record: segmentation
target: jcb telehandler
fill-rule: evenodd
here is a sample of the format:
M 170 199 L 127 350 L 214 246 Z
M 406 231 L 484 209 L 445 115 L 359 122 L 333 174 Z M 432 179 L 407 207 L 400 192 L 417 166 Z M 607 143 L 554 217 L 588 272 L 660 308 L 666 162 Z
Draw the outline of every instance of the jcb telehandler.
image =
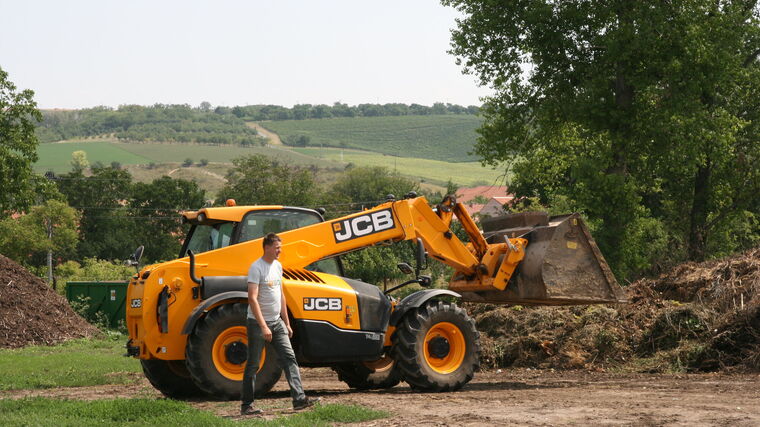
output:
M 391 387 L 404 380 L 414 389 L 429 391 L 457 390 L 471 379 L 479 363 L 479 334 L 471 318 L 451 298 L 477 302 L 558 305 L 621 302 L 621 290 L 578 214 L 550 218 L 541 214 L 519 214 L 489 222 L 487 236 L 481 233 L 463 205 L 450 195 L 432 209 L 425 198 L 412 193 L 399 200 L 389 196 L 388 201 L 368 210 L 325 222 L 317 210 L 280 206 L 239 206 L 213 207 L 183 213 L 183 219 L 192 224 L 178 259 L 141 268 L 128 285 L 127 325 L 129 332 L 127 355 L 139 358 L 149 381 L 165 395 L 176 398 L 202 395 L 225 399 L 238 399 L 247 352 L 245 322 L 247 298 L 246 272 L 250 264 L 263 254 L 261 239 L 267 232 L 277 232 L 284 243 L 280 260 L 284 267 L 284 292 L 294 332 L 293 346 L 301 366 L 331 366 L 349 386 L 361 389 Z M 431 277 L 420 274 L 428 255 L 455 269 L 446 289 L 423 289 L 397 302 L 385 295 L 377 286 L 344 277 L 339 254 L 376 245 L 384 245 L 407 240 L 417 243 L 417 269 L 403 262 L 398 267 L 416 277 L 398 286 L 415 283 L 428 287 Z M 282 373 L 266 346 L 255 386 L 258 396 L 270 390 Z M 470 239 L 465 245 L 450 228 L 455 215 Z M 137 266 L 143 248 L 139 247 L 131 262 Z

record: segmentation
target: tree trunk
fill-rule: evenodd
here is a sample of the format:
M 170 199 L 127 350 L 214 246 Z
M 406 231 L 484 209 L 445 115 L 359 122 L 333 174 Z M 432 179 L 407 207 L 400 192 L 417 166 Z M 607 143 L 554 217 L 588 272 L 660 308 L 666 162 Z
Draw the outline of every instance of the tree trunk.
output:
M 711 162 L 708 156 L 706 163 L 698 167 L 694 178 L 694 188 L 690 218 L 690 229 L 688 239 L 688 255 L 690 260 L 695 261 L 704 261 L 706 254 L 707 227 L 709 195 L 711 191 L 710 186 L 711 170 Z

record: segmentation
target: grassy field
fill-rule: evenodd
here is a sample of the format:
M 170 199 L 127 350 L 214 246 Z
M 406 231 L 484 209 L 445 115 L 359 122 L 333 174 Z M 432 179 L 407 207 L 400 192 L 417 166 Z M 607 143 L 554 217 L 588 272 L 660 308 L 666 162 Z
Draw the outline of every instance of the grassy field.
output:
M 437 186 L 444 185 L 450 179 L 458 185 L 493 184 L 503 172 L 481 167 L 478 162 L 467 162 L 455 163 L 383 154 L 359 150 L 321 148 L 300 148 L 292 149 L 269 147 L 212 146 L 191 144 L 133 143 L 122 143 L 111 140 L 94 140 L 96 141 L 41 144 L 38 149 L 40 159 L 35 165 L 35 170 L 40 173 L 50 170 L 61 174 L 70 170 L 71 153 L 78 150 L 86 151 L 89 162 L 101 161 L 105 166 L 116 160 L 129 170 L 137 181 L 147 182 L 171 172 L 172 177 L 194 180 L 212 196 L 225 184 L 223 178 L 231 166 L 231 160 L 245 155 L 262 154 L 290 165 L 315 166 L 336 172 L 342 171 L 349 162 L 359 166 L 384 166 L 401 174 Z M 181 164 L 188 157 L 196 164 L 203 158 L 211 162 L 205 167 L 181 168 Z M 327 178 L 335 174 L 322 172 Z M 151 163 L 157 164 L 152 168 L 146 167 Z
M 220 146 L 189 144 L 149 143 L 123 143 L 112 140 L 97 140 L 89 142 L 73 142 L 41 144 L 38 148 L 39 161 L 35 163 L 34 167 L 37 172 L 45 172 L 51 170 L 57 173 L 62 173 L 71 170 L 71 156 L 74 151 L 86 151 L 88 160 L 91 164 L 98 161 L 107 166 L 113 161 L 117 161 L 124 165 L 146 164 L 154 163 L 158 164 L 173 163 L 180 164 L 189 158 L 197 164 L 202 158 L 212 162 L 230 163 L 233 159 L 247 155 L 263 154 L 289 164 L 300 165 L 317 165 L 325 162 L 288 150 L 263 147 Z
M 134 381 L 137 374 L 143 374 L 140 364 L 136 359 L 123 357 L 126 337 L 117 334 L 105 339 L 95 340 L 73 340 L 57 346 L 32 346 L 20 349 L 0 349 L 0 390 L 30 389 L 85 386 L 108 384 L 126 384 Z
M 110 165 L 112 161 L 117 161 L 124 165 L 135 164 L 146 164 L 151 162 L 151 159 L 126 150 L 116 144 L 104 141 L 99 141 L 95 142 L 81 142 L 41 144 L 38 149 L 38 154 L 39 158 L 34 167 L 37 172 L 45 172 L 51 170 L 57 173 L 68 172 L 71 168 L 72 153 L 75 151 L 85 151 L 87 154 L 87 159 L 91 164 L 97 161 L 101 162 L 105 165 Z
M 380 166 L 397 171 L 402 175 L 421 178 L 425 181 L 444 186 L 448 180 L 460 185 L 468 186 L 483 184 L 491 185 L 500 181 L 504 172 L 500 170 L 495 170 L 481 166 L 479 162 L 472 162 L 452 163 L 435 160 L 385 155 L 356 150 L 325 148 L 296 148 L 292 150 L 311 156 L 333 161 L 345 162 L 363 166 Z
M 373 410 L 354 405 L 341 405 L 335 404 L 319 405 L 308 411 L 269 420 L 258 419 L 254 417 L 235 420 L 219 417 L 209 412 L 196 409 L 186 402 L 164 399 L 159 400 L 142 398 L 128 399 L 111 399 L 87 401 L 38 398 L 10 399 L 0 400 L 0 425 L 17 426 L 119 426 L 272 426 L 294 427 L 329 426 L 336 424 L 353 423 L 388 417 L 386 412 Z
M 191 403 L 164 399 L 147 398 L 113 399 L 103 396 L 102 400 L 86 401 L 37 397 L 33 398 L 13 398 L 13 390 L 43 389 L 54 387 L 82 387 L 135 382 L 143 376 L 137 359 L 123 357 L 125 336 L 109 332 L 105 338 L 76 340 L 55 346 L 32 346 L 20 349 L 0 349 L 0 391 L 5 392 L 0 400 L 0 425 L 67 426 L 92 426 L 99 425 L 142 426 L 151 425 L 174 426 L 202 425 L 207 426 L 326 426 L 338 423 L 353 423 L 387 417 L 388 413 L 353 405 L 332 404 L 318 405 L 310 410 L 269 420 L 252 418 L 237 420 L 227 419 L 206 411 L 194 408 Z M 265 410 L 282 409 L 264 400 L 260 402 Z M 218 402 L 224 405 L 236 405 L 229 402 Z
M 404 116 L 341 118 L 275 121 L 261 123 L 264 127 L 278 133 L 283 141 L 290 135 L 305 135 L 309 137 L 311 146 L 327 145 L 335 147 L 355 148 L 389 155 L 439 160 L 449 162 L 476 161 L 475 157 L 467 153 L 472 150 L 477 137 L 475 130 L 481 123 L 481 118 L 471 115 L 435 115 L 433 116 Z

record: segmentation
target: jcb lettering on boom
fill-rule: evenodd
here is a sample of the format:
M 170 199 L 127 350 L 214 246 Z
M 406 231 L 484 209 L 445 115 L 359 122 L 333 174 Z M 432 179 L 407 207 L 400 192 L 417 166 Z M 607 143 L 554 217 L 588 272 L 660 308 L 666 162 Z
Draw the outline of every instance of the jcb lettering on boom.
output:
M 395 226 L 391 209 L 386 209 L 334 222 L 332 225 L 334 236 L 337 243 L 380 232 L 385 230 L 394 228 Z
M 304 310 L 309 311 L 342 311 L 342 298 L 303 298 L 303 306 Z

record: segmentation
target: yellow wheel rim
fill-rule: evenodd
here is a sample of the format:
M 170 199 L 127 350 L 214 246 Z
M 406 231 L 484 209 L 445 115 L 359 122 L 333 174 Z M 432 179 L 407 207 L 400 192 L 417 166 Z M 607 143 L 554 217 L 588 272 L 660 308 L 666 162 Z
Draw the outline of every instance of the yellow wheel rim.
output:
M 395 362 L 389 355 L 384 355 L 383 357 L 375 361 L 363 362 L 364 366 L 365 366 L 375 372 L 385 372 L 393 368 Z
M 245 360 L 240 363 L 235 363 L 229 359 L 229 349 L 231 345 L 243 344 L 247 347 L 247 331 L 245 326 L 235 326 L 225 330 L 219 334 L 213 344 L 212 353 L 213 362 L 217 370 L 225 377 L 231 380 L 238 381 L 242 381 L 246 363 Z M 259 372 L 264 365 L 266 350 L 263 348 L 259 366 Z
M 455 325 L 448 322 L 442 322 L 434 325 L 426 334 L 423 345 L 425 361 L 436 373 L 447 374 L 454 372 L 461 366 L 465 356 L 466 350 L 466 346 L 465 339 L 460 329 Z

